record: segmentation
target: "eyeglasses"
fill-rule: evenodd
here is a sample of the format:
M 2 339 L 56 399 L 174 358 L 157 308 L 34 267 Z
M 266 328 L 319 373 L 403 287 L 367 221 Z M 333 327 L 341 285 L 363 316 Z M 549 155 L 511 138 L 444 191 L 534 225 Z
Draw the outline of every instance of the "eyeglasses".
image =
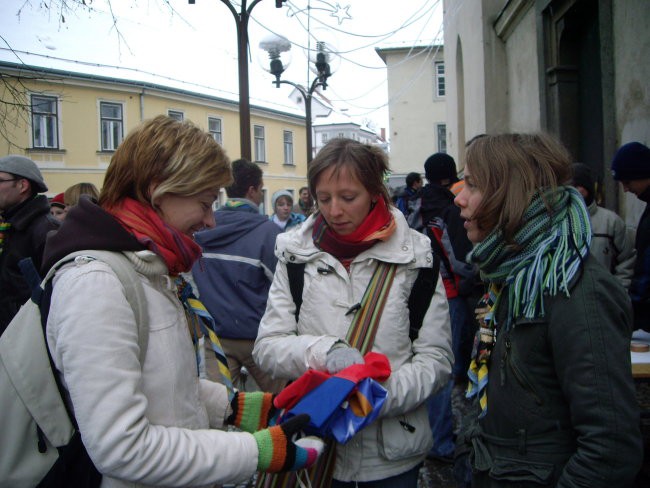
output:
M 17 178 L 13 178 L 9 179 L 0 179 L 0 183 L 8 182 L 13 181 L 15 181 L 19 179 Z

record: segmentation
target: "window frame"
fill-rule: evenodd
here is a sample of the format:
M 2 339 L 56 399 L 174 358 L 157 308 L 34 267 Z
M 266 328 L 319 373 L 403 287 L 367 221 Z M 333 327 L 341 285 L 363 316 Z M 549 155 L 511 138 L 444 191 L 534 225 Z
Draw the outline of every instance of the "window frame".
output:
M 437 151 L 438 152 L 447 153 L 447 139 L 446 124 L 436 124 Z
M 124 138 L 124 104 L 120 102 L 105 101 L 99 100 L 99 107 L 100 129 L 100 152 L 114 152 L 117 148 Z M 102 109 L 105 106 L 119 107 L 120 114 L 119 118 L 104 116 Z M 104 123 L 105 121 L 109 122 L 111 130 L 105 134 L 111 134 L 112 143 L 112 147 L 109 147 L 105 138 Z M 117 138 L 114 132 L 114 124 L 116 124 L 119 129 L 119 134 Z
M 60 145 L 59 136 L 60 132 L 59 127 L 59 100 L 58 96 L 39 94 L 30 94 L 31 134 L 32 149 L 51 149 L 56 150 L 60 149 Z M 35 111 L 35 99 L 39 99 L 49 102 L 54 109 L 53 111 Z M 52 144 L 48 145 L 50 133 L 52 133 Z M 44 125 L 42 120 L 51 121 Z M 45 133 L 44 138 L 40 133 Z M 39 123 L 35 123 L 38 117 Z M 43 139 L 46 139 L 43 145 Z M 37 138 L 39 142 L 37 145 Z
M 293 131 L 289 130 L 283 130 L 283 138 L 284 160 L 284 165 L 295 166 L 294 154 Z M 289 136 L 290 140 L 287 140 L 287 136 Z
M 434 62 L 434 92 L 436 98 L 445 98 L 446 94 L 445 64 L 444 61 Z
M 208 131 L 212 136 L 213 138 L 218 144 L 223 145 L 223 120 L 221 117 L 213 116 L 208 116 Z M 211 122 L 218 122 L 218 130 L 213 130 L 211 127 Z
M 255 124 L 253 128 L 254 157 L 255 161 L 259 161 L 266 162 L 265 134 L 265 128 L 263 125 L 259 125 Z M 261 136 L 258 136 L 258 129 L 261 133 Z
M 184 112 L 180 110 L 171 109 L 167 109 L 167 116 L 174 119 L 175 120 L 182 122 L 184 121 Z

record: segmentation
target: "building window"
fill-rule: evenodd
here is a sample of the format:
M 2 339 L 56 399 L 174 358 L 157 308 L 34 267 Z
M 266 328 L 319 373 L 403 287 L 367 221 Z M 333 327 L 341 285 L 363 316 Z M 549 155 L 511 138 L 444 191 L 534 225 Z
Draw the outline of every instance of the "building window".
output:
M 100 102 L 100 116 L 101 138 L 101 151 L 114 151 L 122 141 L 123 137 L 123 109 L 122 105 L 118 103 Z
M 263 126 L 254 125 L 254 156 L 256 161 L 266 161 L 265 152 L 265 131 Z
M 345 133 L 343 132 L 339 132 L 338 135 L 339 138 L 343 138 L 345 137 Z
M 208 117 L 208 131 L 218 144 L 222 144 L 222 119 L 215 117 Z
M 283 131 L 284 153 L 284 165 L 294 165 L 293 148 L 293 131 Z
M 328 134 L 326 133 L 322 133 L 321 138 L 323 146 L 324 145 L 328 142 Z
M 172 110 L 168 110 L 168 116 L 178 121 L 181 121 L 181 123 L 184 119 L 184 113 L 181 111 Z
M 437 128 L 438 151 L 439 152 L 445 153 L 447 152 L 446 147 L 446 125 L 444 124 L 439 124 L 438 123 Z
M 445 68 L 443 62 L 436 62 L 435 65 L 435 93 L 437 97 L 445 97 Z
M 31 95 L 32 124 L 33 144 L 33 148 L 49 148 L 56 149 L 59 147 L 58 140 L 58 101 L 56 97 Z

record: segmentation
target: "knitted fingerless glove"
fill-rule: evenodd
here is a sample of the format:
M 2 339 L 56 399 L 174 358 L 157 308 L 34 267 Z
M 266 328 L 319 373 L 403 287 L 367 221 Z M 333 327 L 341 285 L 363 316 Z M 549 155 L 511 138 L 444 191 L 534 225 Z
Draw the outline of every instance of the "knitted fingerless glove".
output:
M 261 392 L 236 392 L 231 402 L 231 407 L 233 412 L 228 418 L 226 422 L 239 428 L 248 433 L 253 433 L 268 426 L 270 420 L 275 414 L 277 409 L 273 405 L 273 394 Z
M 320 448 L 313 443 L 305 442 L 301 439 L 295 442 L 291 439 L 294 434 L 302 429 L 309 422 L 310 418 L 308 414 L 301 414 L 281 424 L 253 433 L 258 446 L 258 470 L 269 472 L 294 471 L 309 467 L 315 462 L 322 450 L 322 441 L 320 441 Z

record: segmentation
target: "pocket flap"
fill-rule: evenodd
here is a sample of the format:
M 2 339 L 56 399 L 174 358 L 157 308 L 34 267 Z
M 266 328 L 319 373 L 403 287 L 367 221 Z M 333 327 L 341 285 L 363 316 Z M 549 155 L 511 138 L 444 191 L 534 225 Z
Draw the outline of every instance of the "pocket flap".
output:
M 539 483 L 541 485 L 547 484 L 552 480 L 554 468 L 553 464 L 549 463 L 543 463 L 511 458 L 498 457 L 494 457 L 490 473 L 490 477 L 496 480 Z

